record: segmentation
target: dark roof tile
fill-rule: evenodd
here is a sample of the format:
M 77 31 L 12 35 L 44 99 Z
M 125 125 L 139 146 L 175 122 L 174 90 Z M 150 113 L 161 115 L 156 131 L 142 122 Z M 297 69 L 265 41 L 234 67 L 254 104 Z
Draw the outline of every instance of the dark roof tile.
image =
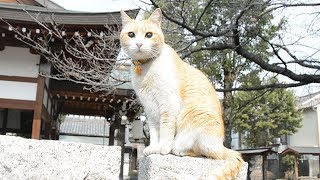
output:
M 92 118 L 86 118 L 70 117 L 66 117 L 64 121 L 61 123 L 60 128 L 60 134 L 69 135 L 77 135 L 101 137 L 109 136 L 109 123 L 106 119 Z
M 120 12 L 95 13 L 83 12 L 66 10 L 62 9 L 49 9 L 42 7 L 26 5 L 5 3 L 0 3 L 0 18 L 7 20 L 25 21 L 30 22 L 35 22 L 30 16 L 31 15 L 39 20 L 43 22 L 47 22 L 47 23 L 51 22 L 50 17 L 51 14 L 56 23 L 63 24 L 86 25 L 94 25 L 117 24 L 121 24 Z M 126 11 L 131 17 L 135 17 L 139 10 L 137 9 Z M 27 12 L 30 14 L 29 16 Z

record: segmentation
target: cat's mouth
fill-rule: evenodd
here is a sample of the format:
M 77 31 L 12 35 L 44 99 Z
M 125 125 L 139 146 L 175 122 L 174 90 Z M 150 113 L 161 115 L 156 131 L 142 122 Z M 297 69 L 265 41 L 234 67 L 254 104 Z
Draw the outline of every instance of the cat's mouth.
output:
M 133 54 L 135 57 L 139 57 L 142 58 L 143 57 L 144 58 L 148 56 L 149 56 L 148 51 L 147 51 L 143 49 L 140 48 L 136 50 Z

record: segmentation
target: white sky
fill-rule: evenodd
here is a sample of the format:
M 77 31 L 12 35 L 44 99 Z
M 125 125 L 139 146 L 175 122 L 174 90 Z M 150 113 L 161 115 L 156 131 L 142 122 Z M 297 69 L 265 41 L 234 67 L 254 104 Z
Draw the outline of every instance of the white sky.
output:
M 288 46 L 292 52 L 302 59 L 307 57 L 313 54 L 312 58 L 320 60 L 320 55 L 319 51 L 320 47 L 320 32 L 319 34 L 320 25 L 317 21 L 319 17 L 315 19 L 316 14 L 309 15 L 314 12 L 319 12 L 319 7 L 293 7 L 291 8 L 287 8 L 284 10 L 275 11 L 275 17 L 279 19 L 280 18 L 285 16 L 288 21 L 287 28 L 283 36 L 286 43 L 289 44 L 291 43 L 296 45 Z M 296 95 L 300 96 L 320 91 L 320 84 L 310 84 L 310 85 L 294 88 Z M 319 74 L 319 72 L 312 71 L 307 69 L 303 69 L 299 66 L 295 65 L 296 66 L 288 66 L 291 70 L 295 72 L 306 73 L 315 73 Z M 287 82 L 293 82 L 289 78 L 281 76 L 280 80 Z M 306 2 L 311 3 L 317 1 L 311 0 Z M 289 56 L 282 56 L 289 59 Z M 299 44 L 297 45 L 296 41 L 299 41 Z
M 123 10 L 134 9 L 139 7 L 143 8 L 147 6 L 140 0 L 72 0 L 74 1 L 68 0 L 52 0 L 52 1 L 66 9 L 71 10 L 89 12 L 109 12 Z

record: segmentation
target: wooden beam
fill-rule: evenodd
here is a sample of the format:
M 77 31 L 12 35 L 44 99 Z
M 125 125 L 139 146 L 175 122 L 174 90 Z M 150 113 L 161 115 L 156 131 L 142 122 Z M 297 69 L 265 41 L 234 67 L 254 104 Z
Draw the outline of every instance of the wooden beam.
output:
M 0 98 L 0 108 L 16 109 L 25 110 L 34 110 L 35 101 L 26 100 L 22 100 L 8 99 Z
M 91 116 L 95 116 L 100 115 L 98 116 L 103 116 L 107 113 L 113 113 L 114 111 L 109 110 L 111 111 L 97 110 L 93 109 L 77 108 L 63 107 L 61 110 L 62 113 L 67 114 L 85 115 Z
M 28 77 L 16 76 L 10 76 L 0 75 L 0 80 L 9 81 L 25 82 L 35 83 L 37 82 L 37 78 Z
M 267 154 L 262 154 L 262 159 L 263 157 L 262 164 L 262 173 L 263 179 L 267 180 L 267 166 L 268 168 L 267 164 L 268 160 L 267 162 Z
M 40 76 L 38 76 L 37 84 L 37 88 L 36 99 L 34 109 L 34 114 L 32 130 L 32 139 L 40 139 L 41 123 L 42 108 L 44 92 L 44 86 L 45 82 L 44 81 L 44 77 Z
M 120 99 L 124 100 L 126 98 L 131 98 L 131 96 L 117 95 L 100 96 L 102 95 L 98 93 L 91 93 L 83 91 L 84 92 L 80 92 L 68 90 L 52 90 L 51 89 L 50 94 L 54 99 L 58 99 L 62 96 L 75 97 L 75 100 L 81 100 L 88 101 L 88 98 L 93 99 L 98 102 L 104 102 L 109 101 L 110 103 L 114 101 L 118 101 Z M 70 99 L 72 99 L 71 97 Z
M 121 147 L 121 161 L 120 170 L 119 179 L 123 179 L 124 163 L 125 146 L 125 125 L 120 125 L 119 130 L 119 138 L 120 144 L 119 144 Z
M 49 139 L 50 137 L 51 123 L 49 122 L 45 122 L 45 128 L 44 135 L 44 139 Z
M 109 128 L 109 141 L 108 145 L 111 146 L 113 146 L 114 145 L 115 131 L 117 125 L 116 122 L 112 122 Z
M 43 121 L 46 122 L 50 122 L 50 116 L 48 112 L 48 109 L 42 104 L 42 105 L 41 119 L 45 120 Z

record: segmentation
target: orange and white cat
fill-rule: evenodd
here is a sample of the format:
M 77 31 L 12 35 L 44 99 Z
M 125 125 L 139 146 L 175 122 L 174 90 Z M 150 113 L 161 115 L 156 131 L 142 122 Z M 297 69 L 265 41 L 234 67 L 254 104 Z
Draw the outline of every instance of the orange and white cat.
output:
M 212 85 L 204 74 L 200 71 L 181 60 L 175 51 L 164 42 L 164 36 L 161 29 L 161 22 L 162 14 L 160 9 L 156 9 L 148 19 L 140 21 L 131 19 L 125 12 L 121 11 L 122 22 L 123 28 L 120 34 L 120 40 L 121 46 L 125 53 L 131 57 L 133 63 L 132 70 L 132 85 L 143 106 L 147 116 L 150 133 L 150 145 L 144 149 L 145 156 L 156 153 L 165 154 L 171 153 L 180 156 L 204 156 L 215 159 L 225 160 L 225 164 L 211 173 L 207 179 L 232 179 L 237 175 L 242 165 L 243 161 L 239 153 L 224 147 L 223 143 L 224 139 L 224 127 L 220 102 L 216 93 Z

